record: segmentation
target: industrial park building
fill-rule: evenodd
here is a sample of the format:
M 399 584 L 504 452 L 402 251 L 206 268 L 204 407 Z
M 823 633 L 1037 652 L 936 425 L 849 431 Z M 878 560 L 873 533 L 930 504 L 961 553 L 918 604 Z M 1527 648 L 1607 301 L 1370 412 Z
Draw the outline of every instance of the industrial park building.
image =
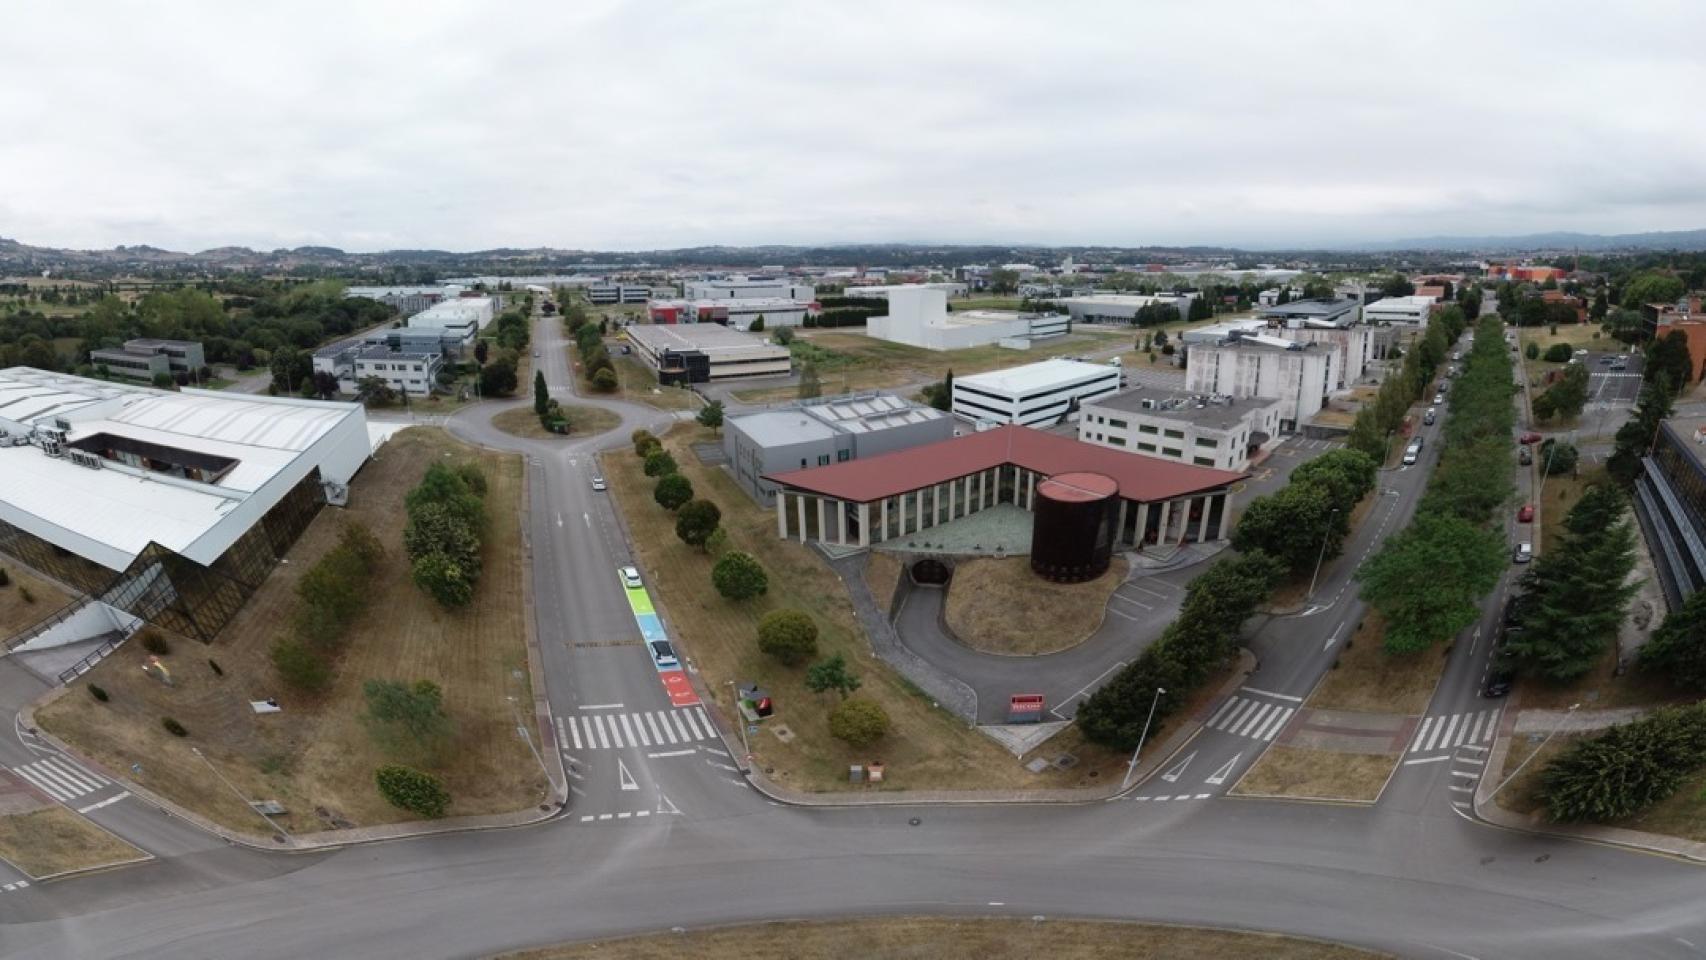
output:
M 669 325 L 629 324 L 623 330 L 639 357 L 656 372 L 661 383 L 675 385 L 711 382 L 738 378 L 788 375 L 791 371 L 791 354 L 787 347 L 774 344 L 759 336 L 742 333 L 714 323 Z
M 816 299 L 815 288 L 810 284 L 784 279 L 734 276 L 687 281 L 683 285 L 683 296 L 690 300 L 720 300 L 766 298 L 810 302 Z
M 424 329 L 431 328 L 449 331 L 455 334 L 455 339 L 465 346 L 473 343 L 480 331 L 490 324 L 494 316 L 495 302 L 491 297 L 464 297 L 442 302 L 408 318 L 407 323 L 410 328 Z
M 1042 426 L 1067 422 L 1082 404 L 1117 392 L 1122 384 L 1121 369 L 1115 366 L 1059 359 L 1050 360 L 979 374 L 956 377 L 952 384 L 951 409 L 955 416 L 972 422 Z
M 1264 334 L 1234 338 L 1215 344 L 1192 345 L 1186 370 L 1186 391 L 1193 394 L 1223 394 L 1238 398 L 1278 398 L 1281 402 L 1280 431 L 1294 432 L 1323 408 L 1327 397 L 1339 381 L 1338 367 L 1339 352 L 1330 345 L 1310 343 Z
M 90 350 L 90 363 L 97 368 L 104 368 L 109 375 L 141 380 L 151 380 L 157 374 L 182 374 L 193 376 L 206 366 L 203 345 L 197 341 L 139 338 L 126 341 L 121 348 Z
M 888 314 L 867 319 L 866 334 L 874 338 L 934 350 L 960 349 L 997 343 L 1018 349 L 1027 349 L 1031 341 L 1066 334 L 1070 329 L 1071 318 L 1063 314 L 1022 313 L 987 310 L 948 311 L 946 292 L 938 289 L 910 285 L 891 288 L 887 296 Z
M 203 641 L 212 639 L 264 580 L 323 504 L 346 502 L 349 482 L 371 454 L 363 409 L 354 404 L 192 390 L 162 391 L 16 367 L 0 371 L 0 552 L 82 593 L 76 602 L 5 644 L 19 650 L 85 639 L 90 621 L 104 622 L 103 632 L 132 630 L 143 620 Z
M 1363 307 L 1363 318 L 1366 323 L 1415 326 L 1420 327 L 1427 323 L 1436 300 L 1426 296 L 1386 297 Z
M 653 300 L 648 303 L 648 318 L 655 324 L 700 323 L 718 323 L 743 331 L 749 330 L 759 319 L 763 320 L 763 330 L 786 326 L 801 326 L 814 307 L 814 303 L 778 298 L 741 298 L 737 299 L 703 299 L 695 300 L 673 299 Z
M 1173 306 L 1177 311 L 1181 320 L 1188 318 L 1192 300 L 1199 296 L 1194 293 L 1162 293 L 1151 295 L 1097 293 L 1085 296 L 1063 298 L 1055 301 L 1066 308 L 1074 321 L 1100 323 L 1133 323 L 1142 308 L 1153 305 Z
M 763 478 L 770 473 L 825 466 L 949 439 L 954 433 L 954 420 L 944 412 L 883 393 L 865 393 L 806 400 L 786 407 L 730 418 L 725 425 L 723 447 L 737 484 L 763 506 L 772 504 L 776 486 Z
M 1198 395 L 1165 392 L 1141 387 L 1084 403 L 1078 423 L 1078 436 L 1081 441 L 1199 466 L 1241 472 L 1247 469 L 1251 455 L 1279 436 L 1282 404 L 1278 399 L 1261 397 L 1236 398 L 1222 394 Z

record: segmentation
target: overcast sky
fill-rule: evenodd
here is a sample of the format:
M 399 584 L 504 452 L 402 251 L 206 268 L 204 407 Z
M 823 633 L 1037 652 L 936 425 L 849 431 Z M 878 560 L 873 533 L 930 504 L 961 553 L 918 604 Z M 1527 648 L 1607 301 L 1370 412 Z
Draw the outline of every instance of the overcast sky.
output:
M 606 249 L 855 241 L 1290 244 L 1566 229 L 1609 233 L 1706 227 L 1706 2 L 1284 2 L 799 2 L 634 2 L 567 0 L 540 3 L 192 2 L 78 3 L 9 3 L 0 32 L 0 236 L 43 245 L 89 247 L 144 243 L 176 249 L 324 244 L 353 250 L 530 246 Z

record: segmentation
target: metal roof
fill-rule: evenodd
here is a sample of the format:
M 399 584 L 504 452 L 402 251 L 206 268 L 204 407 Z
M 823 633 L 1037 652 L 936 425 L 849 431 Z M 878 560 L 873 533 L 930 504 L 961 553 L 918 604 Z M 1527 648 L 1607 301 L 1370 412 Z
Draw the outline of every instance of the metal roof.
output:
M 1119 369 L 1110 365 L 1060 359 L 1051 359 L 991 372 L 956 377 L 955 383 L 1002 393 L 1018 395 L 1052 387 L 1066 385 L 1119 375 Z

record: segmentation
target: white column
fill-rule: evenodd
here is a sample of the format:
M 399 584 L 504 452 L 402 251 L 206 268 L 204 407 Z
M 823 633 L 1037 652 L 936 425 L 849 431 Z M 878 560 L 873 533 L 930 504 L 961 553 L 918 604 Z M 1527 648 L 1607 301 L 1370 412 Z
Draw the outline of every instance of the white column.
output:
M 1201 505 L 1201 515 L 1198 526 L 1197 535 L 1198 542 L 1205 542 L 1212 504 L 1212 498 L 1208 496 L 1198 498 Z
M 954 519 L 956 514 L 956 496 L 958 488 L 958 483 L 955 479 L 947 482 L 948 492 L 948 508 L 947 519 L 950 521 Z
M 787 539 L 787 524 L 785 508 L 786 492 L 778 489 L 776 496 L 776 508 L 779 539 Z
M 806 540 L 806 531 L 807 523 L 805 501 L 804 495 L 798 495 L 796 499 L 798 530 L 798 536 L 799 542 L 804 543 Z
M 868 547 L 871 542 L 869 526 L 870 512 L 868 503 L 859 503 L 858 508 L 859 536 L 859 547 Z
M 1146 541 L 1147 524 L 1150 507 L 1149 503 L 1145 502 L 1140 504 L 1134 535 L 1134 542 L 1141 550 Z
M 881 542 L 887 539 L 888 535 L 889 507 L 889 502 L 891 498 L 886 497 L 881 501 L 880 512 L 880 532 L 875 542 Z
M 931 502 L 930 525 L 934 526 L 940 523 L 941 489 L 941 484 L 934 484 L 931 489 Z
M 1219 495 L 1221 504 L 1222 516 L 1218 522 L 1216 540 L 1226 540 L 1226 533 L 1230 515 L 1230 492 L 1224 492 Z
M 907 505 L 909 494 L 903 493 L 898 498 L 898 507 L 899 515 L 897 536 L 902 537 L 908 535 L 907 524 Z
M 1120 501 L 1117 518 L 1115 545 L 1117 546 L 1124 536 L 1124 531 L 1128 505 L 1129 502 L 1122 498 Z
M 838 541 L 840 545 L 844 546 L 848 545 L 847 518 L 846 503 L 836 500 L 834 509 L 837 515 L 839 536 Z
M 1172 505 L 1171 501 L 1164 501 L 1158 523 L 1158 532 L 1157 541 L 1158 545 L 1165 545 L 1168 540 L 1168 532 L 1171 509 Z
M 821 541 L 827 541 L 829 537 L 826 522 L 825 499 L 822 495 L 816 496 L 816 517 L 819 531 L 818 538 Z

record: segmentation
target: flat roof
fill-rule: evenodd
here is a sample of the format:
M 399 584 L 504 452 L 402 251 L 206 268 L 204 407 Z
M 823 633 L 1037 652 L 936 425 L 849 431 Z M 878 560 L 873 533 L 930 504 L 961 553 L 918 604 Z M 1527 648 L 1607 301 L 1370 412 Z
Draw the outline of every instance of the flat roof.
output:
M 755 413 L 730 419 L 729 424 L 736 427 L 759 445 L 767 448 L 817 440 L 829 440 L 838 433 L 830 426 L 798 410 L 779 410 Z
M 1337 316 L 1357 306 L 1357 301 L 1347 298 L 1317 298 L 1306 300 L 1296 300 L 1283 304 L 1277 304 L 1261 308 L 1265 316 L 1281 316 L 1322 318 Z
M 1087 413 L 1094 409 L 1111 410 L 1201 425 L 1217 429 L 1230 429 L 1239 425 L 1249 413 L 1280 402 L 1277 398 L 1252 397 L 1232 398 L 1224 396 L 1152 390 L 1139 387 L 1108 396 L 1084 402 L 1081 413 Z M 1144 401 L 1149 401 L 1153 406 L 1145 408 Z
M 1056 358 L 1005 369 L 957 377 L 954 382 L 986 390 L 1017 395 L 1073 381 L 1088 380 L 1095 377 L 1119 374 L 1119 368 L 1108 365 L 1061 359 Z
M 1195 294 L 1183 294 L 1167 292 L 1152 295 L 1136 294 L 1106 294 L 1100 293 L 1059 299 L 1057 302 L 1073 304 L 1140 307 L 1155 303 L 1169 303 L 1182 299 L 1191 299 Z
M 780 485 L 853 502 L 872 502 L 1010 463 L 1049 477 L 1076 472 L 1101 473 L 1114 481 L 1122 498 L 1149 503 L 1221 488 L 1244 478 L 1244 474 L 1179 463 L 1087 443 L 1022 426 L 1005 425 L 927 445 L 826 466 L 775 474 L 764 477 Z
M 629 337 L 640 341 L 654 352 L 663 350 L 698 351 L 709 353 L 725 352 L 739 349 L 768 348 L 785 355 L 786 348 L 769 344 L 762 338 L 744 333 L 716 323 L 692 323 L 688 324 L 630 324 L 623 329 Z
M 1673 433 L 1679 442 L 1678 445 L 1688 451 L 1702 469 L 1706 469 L 1706 445 L 1696 439 L 1706 428 L 1706 415 L 1674 417 L 1664 420 L 1662 425 Z
M 784 408 L 734 417 L 728 421 L 762 446 L 768 447 L 830 438 L 838 434 L 869 434 L 895 427 L 944 419 L 950 415 L 946 412 L 911 402 L 891 394 L 870 393 L 845 395 L 799 402 Z
M 1429 307 L 1436 302 L 1433 297 L 1419 296 L 1385 297 L 1369 304 L 1364 309 L 1378 309 L 1384 306 L 1399 306 L 1409 309 L 1420 307 Z

